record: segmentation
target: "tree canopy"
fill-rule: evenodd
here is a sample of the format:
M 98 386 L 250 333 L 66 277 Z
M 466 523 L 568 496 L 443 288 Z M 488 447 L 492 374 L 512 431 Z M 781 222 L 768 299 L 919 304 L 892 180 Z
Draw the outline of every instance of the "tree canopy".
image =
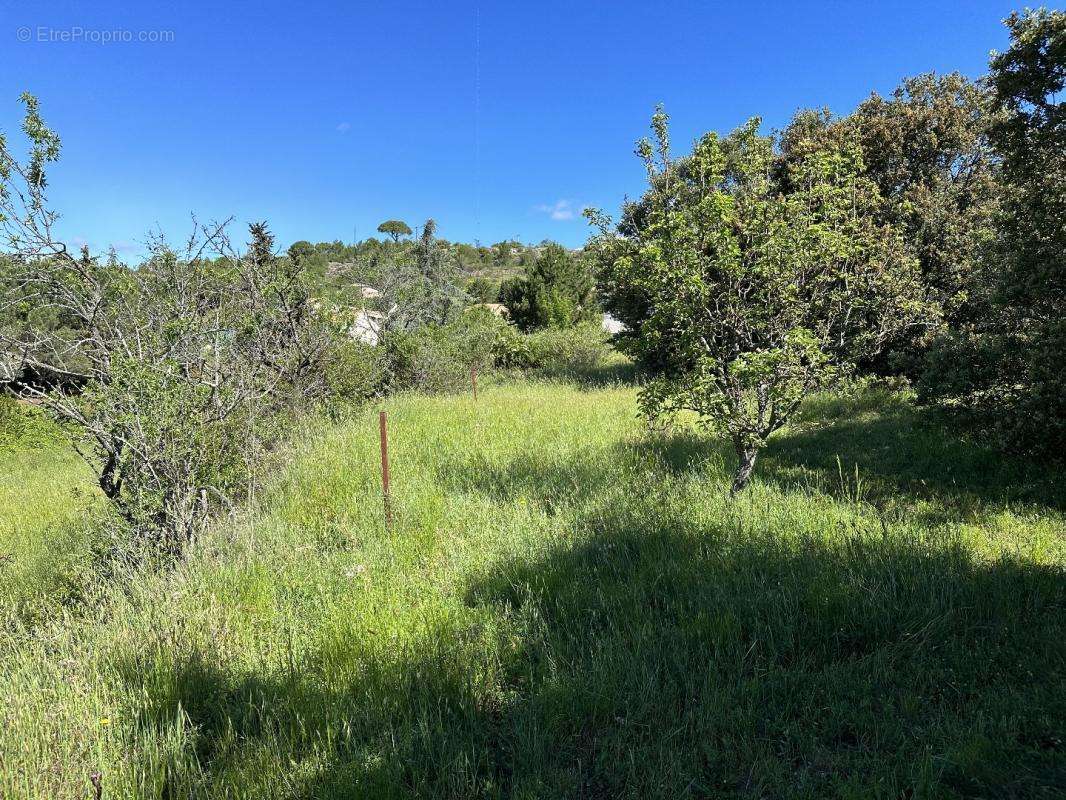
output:
M 642 404 L 651 415 L 688 408 L 729 436 L 739 460 L 733 491 L 745 487 L 760 449 L 773 432 L 786 424 L 808 392 L 826 384 L 856 359 L 876 353 L 896 332 L 919 319 L 922 309 L 918 265 L 902 246 L 900 232 L 876 219 L 881 200 L 877 187 L 864 173 L 861 147 L 854 137 L 843 136 L 782 156 L 772 137 L 759 135 L 757 118 L 724 139 L 713 133 L 703 136 L 686 157 L 671 156 L 666 114 L 661 110 L 652 117 L 654 140 L 640 142 L 637 149 L 647 169 L 648 189 L 638 202 L 627 205 L 617 229 L 599 212 L 588 213 L 600 232 L 593 246 L 602 269 L 601 290 L 605 307 L 628 325 L 631 332 L 620 344 L 638 359 L 655 363 L 659 374 L 642 392 Z
M 851 114 L 837 118 L 823 110 L 798 113 L 783 134 L 780 148 L 786 161 L 802 157 L 809 150 L 833 142 L 853 141 L 861 148 L 863 173 L 878 189 L 881 202 L 871 212 L 881 222 L 901 231 L 903 245 L 918 261 L 927 311 L 921 323 L 900 332 L 871 366 L 878 371 L 914 376 L 919 370 L 923 356 L 936 334 L 968 322 L 980 313 L 984 285 L 981 270 L 983 252 L 991 236 L 992 220 L 998 198 L 996 158 L 987 135 L 994 117 L 989 89 L 956 73 L 945 75 L 929 73 L 905 79 L 888 99 L 874 93 Z
M 573 255 L 561 245 L 550 243 L 543 247 L 533 263 L 527 266 L 524 274 L 511 279 L 501 286 L 500 300 L 507 306 L 513 320 L 522 328 L 528 330 L 546 327 L 568 327 L 595 315 L 594 280 L 591 270 L 584 260 Z
M 1066 12 L 1042 10 L 1012 15 L 1007 21 L 1011 39 L 1010 49 L 991 58 L 989 82 L 998 115 L 988 134 L 1000 160 L 1001 202 L 994 220 L 994 238 L 984 260 L 990 294 L 981 314 L 969 324 L 948 332 L 932 355 L 922 383 L 927 396 L 949 407 L 972 411 L 1015 449 L 1061 455 L 1066 449 L 1066 171 L 1066 101 L 1059 99 L 1066 83 Z
M 411 228 L 403 221 L 394 219 L 383 222 L 378 226 L 377 231 L 390 236 L 395 243 L 402 237 L 410 236 L 412 232 Z

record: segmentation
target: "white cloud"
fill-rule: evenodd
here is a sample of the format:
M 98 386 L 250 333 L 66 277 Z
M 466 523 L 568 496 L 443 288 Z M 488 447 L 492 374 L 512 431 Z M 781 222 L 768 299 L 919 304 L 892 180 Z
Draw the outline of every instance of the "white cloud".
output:
M 341 122 L 336 126 L 336 130 L 341 133 L 347 133 L 351 128 L 351 123 L 347 122 Z
M 538 212 L 548 214 L 551 219 L 557 221 L 567 221 L 575 219 L 581 212 L 584 207 L 569 199 L 561 199 L 552 204 L 539 204 L 533 208 Z

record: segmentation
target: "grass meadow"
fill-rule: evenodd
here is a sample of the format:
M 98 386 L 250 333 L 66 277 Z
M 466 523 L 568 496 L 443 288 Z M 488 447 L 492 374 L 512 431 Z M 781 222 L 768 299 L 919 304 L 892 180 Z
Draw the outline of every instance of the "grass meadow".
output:
M 729 499 L 730 458 L 720 444 L 690 425 L 649 433 L 638 418 L 633 386 L 516 382 L 482 387 L 476 402 L 469 397 L 399 396 L 389 399 L 395 525 L 382 526 L 376 410 L 315 422 L 251 508 L 214 526 L 177 566 L 115 567 L 91 521 L 97 516 L 86 470 L 58 444 L 0 453 L 0 798 L 91 798 L 90 774 L 99 771 L 104 798 L 1058 798 L 1066 796 L 1066 496 L 1063 472 L 1007 458 L 949 435 L 899 395 L 873 390 L 848 398 L 814 397 L 795 426 L 772 441 L 746 494 Z

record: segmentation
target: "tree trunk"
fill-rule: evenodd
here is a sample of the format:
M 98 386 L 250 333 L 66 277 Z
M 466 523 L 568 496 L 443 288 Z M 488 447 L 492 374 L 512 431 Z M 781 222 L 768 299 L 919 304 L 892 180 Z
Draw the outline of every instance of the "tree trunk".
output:
M 735 448 L 738 458 L 738 466 L 734 476 L 734 480 L 730 492 L 731 496 L 735 495 L 746 487 L 751 477 L 755 464 L 758 453 L 758 449 L 749 445 L 741 445 L 737 444 Z

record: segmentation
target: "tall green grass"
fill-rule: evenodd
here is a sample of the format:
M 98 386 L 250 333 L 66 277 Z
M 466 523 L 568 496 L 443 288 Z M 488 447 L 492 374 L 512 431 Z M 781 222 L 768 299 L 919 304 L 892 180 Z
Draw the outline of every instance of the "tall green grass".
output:
M 83 519 L 92 513 L 94 494 L 89 468 L 65 441 L 59 429 L 49 423 L 37 410 L 17 404 L 9 398 L 0 397 L 0 609 L 27 608 L 49 609 L 69 595 L 70 586 L 80 582 L 78 572 L 89 564 L 91 534 Z
M 8 609 L 0 651 L 0 798 L 86 797 L 90 772 L 101 771 L 106 798 L 607 797 L 1060 797 L 1066 789 L 1066 526 L 1061 476 L 952 439 L 897 396 L 873 393 L 849 400 L 816 398 L 794 431 L 773 442 L 748 493 L 728 499 L 728 457 L 714 442 L 689 428 L 651 435 L 640 426 L 632 388 L 521 383 L 483 388 L 478 397 L 399 397 L 388 401 L 396 525 L 383 529 L 375 416 L 369 410 L 339 424 L 318 424 L 255 510 L 219 524 L 176 568 L 112 576 L 46 620 Z

